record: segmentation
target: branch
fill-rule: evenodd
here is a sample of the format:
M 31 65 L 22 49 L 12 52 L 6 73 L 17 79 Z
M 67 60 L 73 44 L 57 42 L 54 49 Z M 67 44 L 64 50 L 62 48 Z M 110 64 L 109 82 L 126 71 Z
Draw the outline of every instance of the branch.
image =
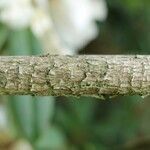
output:
M 103 95 L 109 96 L 118 95 L 140 95 L 144 96 L 150 94 L 150 56 L 146 55 L 97 55 L 93 56 L 89 55 L 77 56 L 66 56 L 47 55 L 43 56 L 28 56 L 0 56 L 0 95 L 36 95 L 45 96 L 49 95 L 56 96 L 93 96 L 100 97 Z

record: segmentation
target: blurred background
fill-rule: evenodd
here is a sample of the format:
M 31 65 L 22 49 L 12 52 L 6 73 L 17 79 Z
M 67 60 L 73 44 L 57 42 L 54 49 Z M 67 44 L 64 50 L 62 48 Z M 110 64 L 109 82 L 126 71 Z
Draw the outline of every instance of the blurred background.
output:
M 123 1 L 117 0 L 45 0 L 0 0 L 0 51 L 1 55 L 40 55 L 45 53 L 65 55 L 66 54 L 72 55 L 77 54 L 149 54 L 150 46 L 150 0 L 127 0 Z M 108 150 L 125 149 L 146 150 L 150 149 L 150 104 L 149 97 L 143 99 L 138 96 L 130 96 L 119 97 L 103 100 L 87 97 L 76 98 L 72 97 L 43 97 L 21 96 L 0 96 L 0 150 Z

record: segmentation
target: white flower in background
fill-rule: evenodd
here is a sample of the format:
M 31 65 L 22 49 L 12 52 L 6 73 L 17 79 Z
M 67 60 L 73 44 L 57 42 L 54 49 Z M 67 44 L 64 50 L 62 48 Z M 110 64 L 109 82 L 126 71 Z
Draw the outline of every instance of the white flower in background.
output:
M 4 23 L 11 27 L 11 28 L 18 29 L 25 27 L 31 27 L 32 30 L 36 37 L 38 37 L 42 44 L 43 44 L 43 48 L 47 50 L 52 50 L 48 53 L 59 54 L 74 54 L 75 52 L 83 47 L 92 40 L 98 35 L 98 29 L 96 25 L 95 20 L 102 21 L 106 19 L 107 13 L 107 9 L 106 5 L 105 0 L 80 0 L 78 1 L 72 0 L 17 0 L 9 1 L 11 0 L 0 0 L 0 7 L 1 11 L 0 20 Z
M 81 48 L 86 45 L 89 41 L 93 40 L 98 34 L 98 29 L 96 25 L 95 20 L 99 20 L 102 21 L 106 18 L 107 14 L 107 8 L 104 0 L 82 0 L 78 1 L 72 0 L 51 0 L 50 3 L 50 9 L 51 13 L 50 13 L 54 22 L 54 26 L 60 37 L 64 42 L 66 46 L 73 50 L 76 50 Z
M 23 139 L 18 139 L 20 140 L 16 141 L 15 145 L 14 143 L 13 146 L 12 145 L 11 150 L 33 150 L 33 149 L 30 143 L 27 141 Z
M 33 17 L 34 10 L 31 4 L 31 1 L 29 0 L 0 0 L 0 7 L 1 9 L 0 20 L 5 23 L 10 27 L 16 29 L 25 27 L 29 26 L 31 19 L 32 21 L 32 15 Z

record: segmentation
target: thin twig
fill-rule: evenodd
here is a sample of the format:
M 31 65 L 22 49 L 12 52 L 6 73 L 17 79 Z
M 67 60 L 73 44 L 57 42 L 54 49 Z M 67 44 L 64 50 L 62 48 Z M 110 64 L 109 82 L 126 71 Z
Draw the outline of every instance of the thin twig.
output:
M 68 56 L 46 55 L 41 56 L 0 56 L 0 95 L 37 95 L 44 96 L 48 95 L 57 96 L 91 96 L 100 97 L 104 95 L 108 96 L 121 95 L 137 95 L 146 96 L 150 94 L 150 55 L 94 55 Z

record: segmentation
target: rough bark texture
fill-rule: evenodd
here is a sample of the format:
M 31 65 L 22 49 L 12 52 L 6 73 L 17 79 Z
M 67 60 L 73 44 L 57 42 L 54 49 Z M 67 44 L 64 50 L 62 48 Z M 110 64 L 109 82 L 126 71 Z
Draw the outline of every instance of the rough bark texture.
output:
M 44 96 L 48 95 L 57 96 L 80 96 L 82 95 L 87 96 L 91 96 L 100 97 L 104 95 L 108 96 L 119 95 L 140 95 L 144 96 L 150 94 L 150 56 L 142 55 L 131 55 L 127 56 L 119 55 L 99 55 L 95 56 L 91 55 L 85 56 L 86 55 L 76 56 L 58 56 L 54 55 L 52 56 L 46 55 L 48 56 L 40 56 L 36 57 L 32 56 L 31 57 L 25 56 L 0 56 L 0 95 L 37 95 Z

